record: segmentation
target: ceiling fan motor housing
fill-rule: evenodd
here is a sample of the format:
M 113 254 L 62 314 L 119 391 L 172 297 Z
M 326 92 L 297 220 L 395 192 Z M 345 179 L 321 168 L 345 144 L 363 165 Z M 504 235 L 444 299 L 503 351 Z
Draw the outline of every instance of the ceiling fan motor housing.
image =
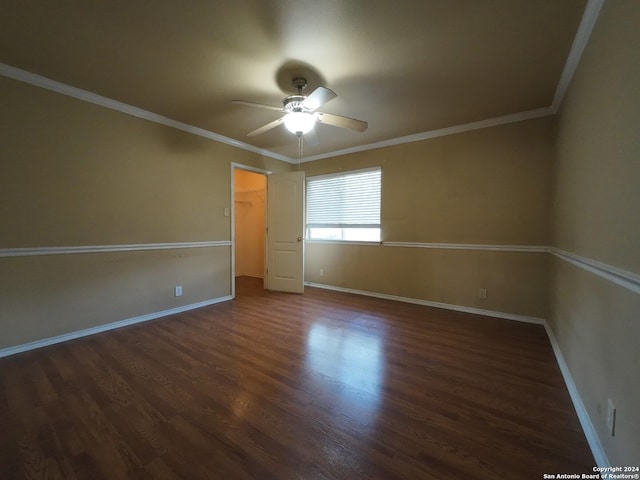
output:
M 312 130 L 316 122 L 363 132 L 367 129 L 367 122 L 337 115 L 329 114 L 315 111 L 321 106 L 335 98 L 337 94 L 326 87 L 320 86 L 314 89 L 308 96 L 302 95 L 302 91 L 307 87 L 307 80 L 302 77 L 295 77 L 292 82 L 293 87 L 297 90 L 297 94 L 290 95 L 283 99 L 282 108 L 273 106 L 240 100 L 234 100 L 233 102 L 249 106 L 274 110 L 283 111 L 286 115 L 247 134 L 249 136 L 254 136 L 272 129 L 283 123 L 289 131 L 299 136 Z
M 291 95 L 286 97 L 283 101 L 283 108 L 285 112 L 304 112 L 309 111 L 301 103 L 308 97 L 301 95 Z

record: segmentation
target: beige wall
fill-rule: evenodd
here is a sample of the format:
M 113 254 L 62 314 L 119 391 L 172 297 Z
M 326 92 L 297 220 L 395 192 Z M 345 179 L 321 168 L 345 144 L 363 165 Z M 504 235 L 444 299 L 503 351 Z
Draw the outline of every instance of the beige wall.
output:
M 382 214 L 383 240 L 390 241 L 535 245 L 548 245 L 550 228 L 548 224 L 553 122 L 549 116 L 545 118 L 485 129 L 302 164 L 307 176 L 374 166 L 382 166 Z
M 363 246 L 308 243 L 306 252 L 305 279 L 311 282 L 364 291 L 517 315 L 546 318 L 547 310 L 549 257 L 544 253 L 528 253 Z M 478 298 L 478 288 L 485 288 L 488 293 L 486 300 Z M 320 276 L 320 269 L 324 269 L 324 276 Z
M 397 242 L 510 245 L 546 245 L 553 242 L 558 248 L 640 274 L 640 153 L 638 129 L 640 122 L 640 9 L 636 0 L 612 0 L 606 2 L 558 117 L 538 119 L 303 164 L 307 176 L 379 165 L 383 171 L 382 240 Z M 0 178 L 0 248 L 136 244 L 230 240 L 230 218 L 222 214 L 231 204 L 230 175 L 231 161 L 271 171 L 291 170 L 290 165 L 5 78 L 0 78 L 2 171 Z M 640 301 L 637 294 L 556 258 L 538 253 L 347 245 L 307 244 L 305 280 L 336 286 L 521 315 L 549 318 L 576 385 L 613 466 L 635 464 L 640 447 L 640 392 L 639 371 Z M 0 348 L 230 295 L 231 248 L 221 247 L 0 258 Z M 616 437 L 609 437 L 605 427 L 606 399 L 611 398 L 619 409 Z M 184 285 L 183 297 L 173 297 L 173 286 Z M 487 300 L 477 298 L 478 287 L 488 289 Z
M 146 244 L 231 240 L 230 217 L 224 217 L 224 208 L 231 207 L 231 161 L 275 172 L 291 168 L 288 164 L 15 81 L 0 76 L 2 171 L 0 178 L 0 248 Z M 230 295 L 231 250 L 230 246 L 204 248 L 0 258 L 0 349 L 104 324 Z M 174 297 L 174 285 L 183 285 L 184 296 Z
M 640 275 L 640 4 L 635 0 L 612 0 L 605 3 L 558 117 L 557 161 L 555 170 L 554 215 L 555 244 L 558 248 Z M 640 454 L 640 323 L 640 295 L 561 260 L 555 260 L 553 272 L 554 284 L 551 306 L 551 324 L 593 424 L 612 465 L 637 465 Z M 606 427 L 606 405 L 609 397 L 617 407 L 617 427 L 615 437 L 610 436 Z
M 230 295 L 230 246 L 220 247 L 150 251 L 95 253 L 0 258 L 0 298 L 0 326 L 2 331 L 0 348 L 18 345 L 123 320 Z M 183 297 L 174 297 L 174 285 L 183 285 Z
M 549 201 L 553 135 L 551 118 L 544 118 L 303 164 L 307 176 L 374 166 L 382 166 L 382 236 L 384 241 L 431 243 L 534 246 L 546 246 L 549 241 Z M 352 246 L 307 243 L 305 280 L 313 282 L 527 316 L 546 318 L 548 301 L 548 260 L 543 253 L 499 252 L 392 247 Z M 488 290 L 487 300 L 477 298 L 480 287 Z M 321 268 L 325 270 L 324 277 L 318 276 Z
M 235 276 L 241 275 L 263 278 L 265 264 L 264 259 L 265 253 L 266 177 L 261 174 L 235 168 L 234 179 L 234 193 L 235 239 Z

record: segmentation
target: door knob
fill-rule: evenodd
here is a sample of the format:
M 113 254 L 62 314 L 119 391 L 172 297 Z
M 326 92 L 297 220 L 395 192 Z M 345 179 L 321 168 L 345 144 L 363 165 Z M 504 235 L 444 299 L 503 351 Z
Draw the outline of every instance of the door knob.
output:
M 300 236 L 298 236 L 297 239 L 298 242 L 301 242 L 302 241 L 302 237 Z

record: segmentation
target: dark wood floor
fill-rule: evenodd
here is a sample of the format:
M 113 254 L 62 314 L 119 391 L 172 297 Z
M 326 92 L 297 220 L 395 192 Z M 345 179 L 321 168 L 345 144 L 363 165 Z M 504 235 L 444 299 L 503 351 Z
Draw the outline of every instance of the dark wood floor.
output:
M 123 479 L 450 479 L 541 479 L 544 473 L 590 473 L 594 464 L 543 327 L 310 288 L 302 295 L 265 292 L 254 278 L 238 279 L 237 300 L 0 359 L 0 478 Z

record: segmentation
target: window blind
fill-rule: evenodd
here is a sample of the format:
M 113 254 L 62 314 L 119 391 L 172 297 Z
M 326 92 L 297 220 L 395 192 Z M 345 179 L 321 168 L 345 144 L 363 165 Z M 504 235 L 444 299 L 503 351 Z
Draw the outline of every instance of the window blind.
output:
M 307 228 L 380 228 L 381 182 L 381 168 L 370 169 L 338 174 L 307 178 Z

